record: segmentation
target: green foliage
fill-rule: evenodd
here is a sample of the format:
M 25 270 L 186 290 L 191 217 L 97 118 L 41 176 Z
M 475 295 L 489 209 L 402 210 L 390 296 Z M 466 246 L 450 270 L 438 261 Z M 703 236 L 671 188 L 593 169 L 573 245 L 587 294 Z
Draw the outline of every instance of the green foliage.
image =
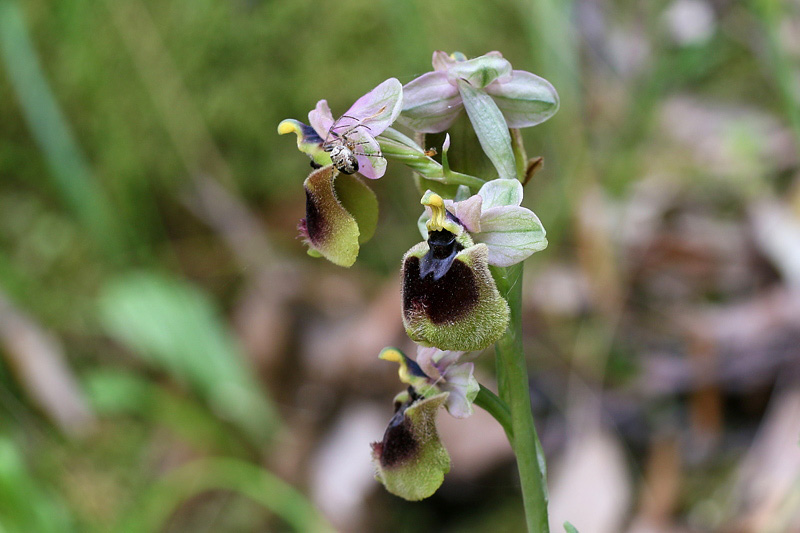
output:
M 516 179 L 515 160 L 511 145 L 511 139 L 508 128 L 499 125 L 506 124 L 502 114 L 491 96 L 475 88 L 463 81 L 459 81 L 459 90 L 464 101 L 465 108 L 483 149 L 496 168 L 500 179 Z
M 333 532 L 332 528 L 307 501 L 302 495 L 275 475 L 246 462 L 228 458 L 211 458 L 191 462 L 172 472 L 146 491 L 141 501 L 136 504 L 122 522 L 119 531 L 144 533 L 161 529 L 170 515 L 180 504 L 201 493 L 213 490 L 227 490 L 247 497 L 273 512 L 299 532 L 313 531 L 323 533 Z
M 126 372 L 110 370 L 97 370 L 87 375 L 83 382 L 93 409 L 99 415 L 104 417 L 137 416 L 142 418 L 149 424 L 168 428 L 184 441 L 199 450 L 207 450 L 213 452 L 241 453 L 245 450 L 241 442 L 237 442 L 237 434 L 229 431 L 229 426 L 200 405 L 189 396 L 172 391 L 142 376 Z
M 52 492 L 44 488 L 29 470 L 22 455 L 13 441 L 8 436 L 0 435 L 0 531 L 7 533 L 21 533 L 34 531 L 43 533 L 72 531 L 73 527 L 68 513 Z
M 111 282 L 101 294 L 99 302 L 101 319 L 108 334 L 156 367 L 163 370 L 201 395 L 215 413 L 239 427 L 258 444 L 266 443 L 272 438 L 277 427 L 276 413 L 244 362 L 244 358 L 234 339 L 224 326 L 212 302 L 201 291 L 185 282 L 147 273 L 129 274 Z
M 430 50 L 461 50 L 470 58 L 497 48 L 515 65 L 548 77 L 560 92 L 562 108 L 552 121 L 523 133 L 532 156 L 545 155 L 545 171 L 534 176 L 525 199 L 548 227 L 552 257 L 564 260 L 578 247 L 573 232 L 578 195 L 592 176 L 601 190 L 622 199 L 643 175 L 683 175 L 692 155 L 673 148 L 660 127 L 664 101 L 681 94 L 770 113 L 797 126 L 797 102 L 789 92 L 792 55 L 780 49 L 781 19 L 791 9 L 774 2 L 755 2 L 755 11 L 714 4 L 720 27 L 708 42 L 685 48 L 672 44 L 663 30 L 663 3 L 620 5 L 602 12 L 605 30 L 622 36 L 633 19 L 641 22 L 651 56 L 633 73 L 615 72 L 604 53 L 574 27 L 573 1 L 466 2 L 462 0 L 358 2 L 217 0 L 0 0 L 0 289 L 63 341 L 71 367 L 79 374 L 101 423 L 98 433 L 71 445 L 44 424 L 5 371 L 2 376 L 3 432 L 0 441 L 0 531 L 111 531 L 128 504 L 148 500 L 147 488 L 158 479 L 159 446 L 168 438 L 198 454 L 224 455 L 255 463 L 273 458 L 253 456 L 277 431 L 277 417 L 267 398 L 280 392 L 262 390 L 232 336 L 226 311 L 255 272 L 239 270 L 223 239 L 186 209 L 186 198 L 197 177 L 223 180 L 235 198 L 271 231 L 277 260 L 290 257 L 306 265 L 293 228 L 305 201 L 301 183 L 309 171 L 308 162 L 274 133 L 276 123 L 287 116 L 304 117 L 313 102 L 327 97 L 335 114 L 383 79 L 396 75 L 404 84 L 430 68 Z M 382 209 L 376 236 L 361 251 L 363 276 L 396 276 L 399 256 L 419 237 L 412 221 L 419 215 L 418 191 L 402 165 L 390 164 L 387 178 L 373 184 Z M 452 169 L 486 179 L 496 171 L 465 138 L 468 125 L 453 131 Z M 572 322 L 558 319 L 546 324 L 554 353 L 571 354 Z M 419 531 L 436 514 L 419 504 L 396 515 L 400 526 Z M 420 186 L 450 197 L 456 188 L 432 180 Z M 685 500 L 708 498 L 717 478 L 703 475 L 709 485 Z M 691 167 L 691 180 L 706 183 L 709 169 Z M 208 160 L 217 152 L 227 168 L 227 179 Z M 505 520 L 502 512 L 477 526 L 480 531 Z M 773 169 L 747 177 L 767 183 Z M 134 269 L 171 274 L 121 275 Z M 187 98 L 172 98 L 175 79 Z M 442 137 L 428 136 L 427 146 L 441 147 Z M 139 5 L 150 18 L 129 17 Z M 608 382 L 614 382 L 622 371 L 612 365 Z M 209 475 L 227 479 L 224 469 L 211 469 Z M 170 501 L 160 520 L 180 503 Z M 149 20 L 158 39 L 145 32 Z M 32 443 L 10 436 L 30 434 Z M 745 141 L 758 134 L 744 130 Z M 536 259 L 532 271 L 548 260 Z M 544 355 L 535 364 L 550 365 Z

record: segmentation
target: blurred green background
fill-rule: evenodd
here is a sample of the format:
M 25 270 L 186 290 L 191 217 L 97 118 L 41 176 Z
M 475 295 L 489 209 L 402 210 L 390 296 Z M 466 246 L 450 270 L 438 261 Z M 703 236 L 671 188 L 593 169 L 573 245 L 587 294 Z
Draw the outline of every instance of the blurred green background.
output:
M 418 240 L 419 195 L 409 171 L 395 164 L 373 187 L 382 205 L 379 230 L 350 271 L 307 257 L 295 227 L 304 212 L 308 160 L 275 128 L 284 117 L 303 120 L 319 99 L 327 98 L 336 116 L 388 76 L 406 83 L 429 70 L 433 50 L 476 56 L 497 49 L 515 66 L 548 78 L 560 93 L 562 110 L 549 122 L 524 132 L 529 156 L 544 155 L 545 167 L 526 188 L 526 201 L 547 227 L 551 246 L 528 261 L 524 293 L 525 330 L 537 423 L 548 458 L 554 531 L 568 519 L 584 533 L 631 531 L 800 531 L 800 4 L 796 0 L 532 1 L 89 0 L 0 0 L 0 531 L 290 531 L 519 531 L 523 523 L 513 460 L 500 428 L 482 413 L 465 421 L 439 420 L 454 466 L 439 494 L 419 504 L 391 498 L 372 478 L 368 443 L 380 439 L 400 385 L 393 367 L 376 359 L 381 347 L 393 344 L 412 350 L 400 324 L 398 272 L 401 255 Z M 492 353 L 480 358 L 478 377 L 492 387 Z

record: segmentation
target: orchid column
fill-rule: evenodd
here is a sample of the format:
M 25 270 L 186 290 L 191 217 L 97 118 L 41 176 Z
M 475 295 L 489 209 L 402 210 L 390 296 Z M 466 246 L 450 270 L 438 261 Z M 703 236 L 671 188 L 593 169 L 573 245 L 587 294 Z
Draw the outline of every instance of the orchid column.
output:
M 383 175 L 386 159 L 406 164 L 431 188 L 422 195 L 424 210 L 418 223 L 423 240 L 408 251 L 402 261 L 403 320 L 408 336 L 418 344 L 416 361 L 396 348 L 386 348 L 379 357 L 399 364 L 399 378 L 408 388 L 395 398 L 395 412 L 382 440 L 372 445 L 377 478 L 394 494 L 413 501 L 426 498 L 438 489 L 450 467 L 450 459 L 436 432 L 435 419 L 440 406 L 459 419 L 472 415 L 474 403 L 490 412 L 504 428 L 517 458 L 528 531 L 548 531 L 545 464 L 533 423 L 525 357 L 522 346 L 521 315 L 522 261 L 547 246 L 544 227 L 534 213 L 521 206 L 525 177 L 536 169 L 541 159 L 528 162 L 518 129 L 541 123 L 558 111 L 558 95 L 547 81 L 528 72 L 515 70 L 497 51 L 468 61 L 462 54 L 433 53 L 433 70 L 401 88 L 396 79 L 388 80 L 363 97 L 336 122 L 324 100 L 309 115 L 311 127 L 290 119 L 280 123 L 279 133 L 297 133 L 298 148 L 310 156 L 315 170 L 306 181 L 307 213 L 299 227 L 313 255 L 321 255 L 342 266 L 352 266 L 360 246 L 373 231 L 377 220 L 377 201 L 362 179 L 349 173 L 354 165 L 362 176 L 373 179 Z M 482 149 L 497 171 L 494 180 L 453 171 L 448 164 L 449 135 L 442 147 L 442 164 L 410 138 L 388 126 L 395 120 L 418 134 L 443 132 L 448 129 L 465 110 Z M 474 376 L 472 358 L 491 345 L 495 344 L 498 395 L 479 385 Z M 337 145 L 337 158 L 329 158 L 331 141 Z M 350 156 L 348 167 L 340 153 Z

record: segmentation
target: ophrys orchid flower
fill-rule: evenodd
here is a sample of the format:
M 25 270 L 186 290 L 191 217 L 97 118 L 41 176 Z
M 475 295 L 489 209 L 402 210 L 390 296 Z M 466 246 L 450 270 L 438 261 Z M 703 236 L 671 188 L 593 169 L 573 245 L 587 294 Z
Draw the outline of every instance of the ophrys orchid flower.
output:
M 361 244 L 371 237 L 377 223 L 377 201 L 374 194 L 357 175 L 351 175 L 357 170 L 360 175 L 372 179 L 381 178 L 386 171 L 386 160 L 382 157 L 376 136 L 384 131 L 396 118 L 402 106 L 402 87 L 398 79 L 390 78 L 357 100 L 345 114 L 335 121 L 326 100 L 320 100 L 309 114 L 310 126 L 293 119 L 282 120 L 278 128 L 279 134 L 296 133 L 298 150 L 308 155 L 316 168 L 304 182 L 306 193 L 306 216 L 299 224 L 300 233 L 309 247 L 309 254 L 325 257 L 337 265 L 349 267 L 355 262 Z
M 520 205 L 523 198 L 523 188 L 518 180 L 497 179 L 485 183 L 476 194 L 460 201 L 444 200 L 444 207 L 455 228 L 463 227 L 476 243 L 485 243 L 488 249 L 488 263 L 493 266 L 507 267 L 522 261 L 534 253 L 545 249 L 548 243 L 545 230 L 538 217 L 530 210 Z M 418 225 L 423 238 L 428 239 L 428 225 L 433 212 L 432 206 L 426 205 L 426 209 L 420 218 Z M 428 192 L 426 196 L 433 194 Z
M 505 331 L 509 320 L 509 305 L 500 295 L 489 269 L 489 250 L 486 244 L 474 242 L 459 220 L 445 208 L 444 200 L 438 195 L 429 191 L 422 199 L 422 203 L 431 209 L 432 215 L 427 224 L 427 239 L 411 248 L 404 256 L 402 270 L 403 319 L 407 334 L 416 342 L 444 350 L 473 351 L 482 350 L 499 339 Z
M 450 469 L 449 455 L 439 439 L 436 429 L 435 420 L 439 407 L 445 407 L 450 414 L 458 418 L 466 418 L 472 414 L 472 405 L 480 387 L 473 375 L 473 363 L 461 361 L 465 353 L 444 351 L 433 348 L 418 347 L 417 363 L 396 348 L 385 348 L 379 358 L 399 364 L 399 378 L 409 388 L 395 397 L 395 412 L 380 442 L 373 443 L 373 463 L 376 469 L 376 476 L 390 492 L 409 500 L 418 500 L 429 496 L 441 485 L 444 476 Z

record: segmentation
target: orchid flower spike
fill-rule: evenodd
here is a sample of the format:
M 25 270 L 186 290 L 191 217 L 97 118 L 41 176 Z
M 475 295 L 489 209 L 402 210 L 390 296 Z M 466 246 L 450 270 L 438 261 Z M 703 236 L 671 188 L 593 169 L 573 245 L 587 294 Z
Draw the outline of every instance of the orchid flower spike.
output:
M 296 133 L 298 140 L 298 149 L 311 157 L 313 166 L 335 165 L 339 171 L 349 174 L 358 171 L 361 175 L 370 179 L 377 179 L 384 175 L 386 168 L 386 160 L 382 157 L 379 145 L 375 138 L 393 123 L 401 111 L 403 98 L 402 87 L 398 79 L 390 78 L 379 85 L 356 101 L 345 114 L 335 120 L 326 99 L 319 101 L 314 109 L 308 115 L 311 127 L 293 119 L 286 119 L 279 124 L 278 130 L 279 134 Z

